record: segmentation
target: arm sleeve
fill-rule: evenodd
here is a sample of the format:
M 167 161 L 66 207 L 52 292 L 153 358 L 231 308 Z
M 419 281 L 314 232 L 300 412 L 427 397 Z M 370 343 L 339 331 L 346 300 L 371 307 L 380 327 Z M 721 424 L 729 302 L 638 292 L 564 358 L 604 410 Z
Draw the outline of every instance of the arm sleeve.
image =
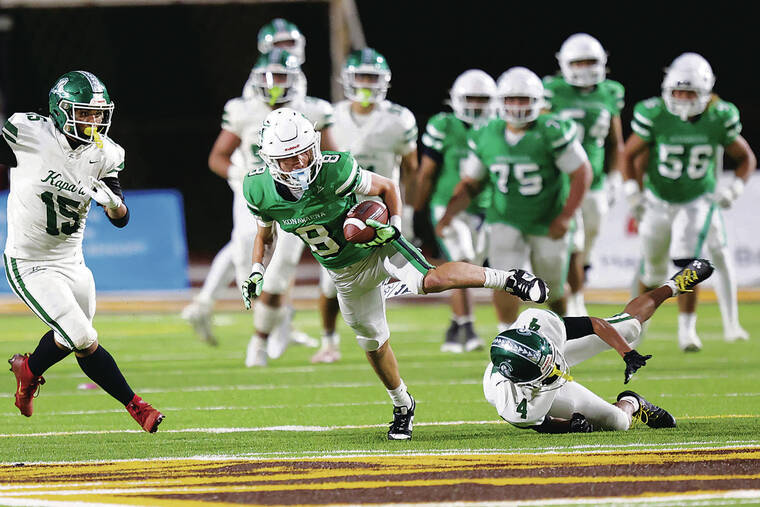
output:
M 118 196 L 126 206 L 125 199 L 117 177 L 106 177 L 101 179 L 112 192 Z M 128 224 L 130 217 L 130 212 L 128 207 L 127 212 L 122 218 L 111 218 L 106 212 L 106 215 L 111 223 L 118 228 L 123 228 Z
M 594 334 L 591 319 L 586 316 L 581 317 L 566 317 L 562 319 L 566 330 L 567 340 L 575 339 Z
M 418 130 L 415 117 L 408 109 L 403 108 L 400 119 L 400 126 L 403 132 L 397 147 L 396 152 L 403 156 L 407 155 L 417 148 L 417 144 Z
M 465 159 L 461 160 L 460 171 L 460 175 L 468 177 L 477 180 L 483 179 L 486 175 L 486 169 L 484 165 L 477 156 L 474 151 L 470 151 Z
M 555 162 L 560 171 L 567 173 L 571 173 L 578 169 L 583 162 L 588 162 L 588 157 L 580 142 L 576 139 L 569 143 L 567 147 L 556 157 Z

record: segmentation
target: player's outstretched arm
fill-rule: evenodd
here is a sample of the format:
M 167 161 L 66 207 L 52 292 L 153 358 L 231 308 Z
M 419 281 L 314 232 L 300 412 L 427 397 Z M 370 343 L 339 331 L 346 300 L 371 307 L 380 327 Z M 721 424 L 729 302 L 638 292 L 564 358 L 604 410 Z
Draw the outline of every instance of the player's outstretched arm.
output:
M 253 249 L 252 260 L 253 265 L 251 274 L 243 283 L 241 287 L 242 296 L 246 310 L 251 309 L 251 301 L 257 298 L 261 293 L 263 289 L 263 280 L 265 269 L 262 263 L 267 247 L 272 244 L 273 238 L 273 230 L 271 225 L 267 227 L 259 223 Z
M 554 434 L 584 432 L 594 432 L 593 425 L 581 414 L 576 412 L 572 414 L 571 419 L 565 419 L 553 417 L 546 415 L 542 424 L 530 427 L 533 430 L 540 433 L 549 433 Z
M 443 237 L 443 230 L 450 225 L 452 219 L 459 213 L 467 208 L 473 197 L 479 193 L 483 185 L 482 181 L 467 177 L 463 177 L 456 186 L 447 206 L 444 214 L 437 223 L 435 232 L 439 237 Z
M 628 383 L 635 372 L 646 364 L 646 361 L 652 357 L 651 355 L 642 355 L 635 350 L 631 348 L 625 340 L 613 326 L 606 320 L 593 317 L 588 317 L 591 320 L 593 332 L 606 343 L 620 354 L 626 364 L 624 375 L 624 383 Z

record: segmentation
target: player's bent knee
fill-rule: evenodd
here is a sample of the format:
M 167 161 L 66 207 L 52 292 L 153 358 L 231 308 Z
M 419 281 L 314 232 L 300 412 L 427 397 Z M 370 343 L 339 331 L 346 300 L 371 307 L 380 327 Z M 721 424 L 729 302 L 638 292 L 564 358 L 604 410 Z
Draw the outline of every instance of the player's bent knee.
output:
M 265 304 L 259 301 L 254 306 L 254 313 L 253 320 L 256 331 L 268 334 L 280 323 L 284 311 L 284 307 L 276 307 Z
M 54 336 L 55 341 L 62 345 L 69 350 L 78 351 L 85 351 L 90 347 L 97 343 L 98 333 L 93 327 L 89 326 L 76 332 L 72 332 L 63 337 L 57 331 Z
M 389 340 L 389 335 L 382 337 L 369 338 L 364 336 L 356 336 L 357 341 L 360 347 L 367 352 L 371 352 L 375 351 L 379 349 Z

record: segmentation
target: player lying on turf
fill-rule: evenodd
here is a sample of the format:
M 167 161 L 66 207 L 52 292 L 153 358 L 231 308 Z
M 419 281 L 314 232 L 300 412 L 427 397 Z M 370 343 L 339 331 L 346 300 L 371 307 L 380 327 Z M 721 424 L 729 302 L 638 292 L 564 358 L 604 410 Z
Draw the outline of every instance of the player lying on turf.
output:
M 595 429 L 627 431 L 633 418 L 639 418 L 652 428 L 676 427 L 674 416 L 632 391 L 622 391 L 614 404 L 610 404 L 572 379 L 568 373 L 569 367 L 611 347 L 621 355 L 626 363 L 624 383 L 628 382 L 633 375 L 652 355 L 641 356 L 633 347 L 639 341 L 642 325 L 666 299 L 691 290 L 713 273 L 713 267 L 706 259 L 692 261 L 662 286 L 639 296 L 628 303 L 623 312 L 607 319 L 591 317 L 568 317 L 564 320 L 548 310 L 532 309 L 523 311 L 511 328 L 500 334 L 493 340 L 490 351 L 491 360 L 484 373 L 483 384 L 486 400 L 494 406 L 501 417 L 512 425 L 547 433 L 589 432 Z
M 254 270 L 241 287 L 246 306 L 261 293 L 264 276 L 263 260 L 266 246 L 272 242 L 275 221 L 285 231 L 297 234 L 311 249 L 316 260 L 325 267 L 336 286 L 340 309 L 345 321 L 353 330 L 371 365 L 386 388 L 394 406 L 394 420 L 388 433 L 389 440 L 406 440 L 411 438 L 415 404 L 399 374 L 398 364 L 388 341 L 390 333 L 386 319 L 382 284 L 392 276 L 403 282 L 411 292 L 422 294 L 466 287 L 484 287 L 508 292 L 526 300 L 544 302 L 548 291 L 544 282 L 521 270 L 506 271 L 480 267 L 462 262 L 452 262 L 433 268 L 416 249 L 400 235 L 401 199 L 397 185 L 389 179 L 360 168 L 349 152 L 320 152 L 319 135 L 305 117 L 292 109 L 280 108 L 270 113 L 264 122 L 260 137 L 260 155 L 267 163 L 267 170 L 251 171 L 244 180 L 244 192 L 249 208 L 259 222 L 253 253 Z M 376 230 L 375 239 L 363 244 L 349 243 L 344 236 L 343 227 L 347 213 L 357 202 L 357 196 L 380 196 L 387 206 L 390 218 L 388 225 L 367 221 Z

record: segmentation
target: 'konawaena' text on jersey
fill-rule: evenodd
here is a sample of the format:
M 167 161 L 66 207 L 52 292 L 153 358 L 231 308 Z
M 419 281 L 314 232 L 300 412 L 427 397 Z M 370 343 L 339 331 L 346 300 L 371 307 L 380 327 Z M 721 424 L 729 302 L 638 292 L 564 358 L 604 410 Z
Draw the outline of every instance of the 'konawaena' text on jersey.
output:
M 612 117 L 619 115 L 624 105 L 624 87 L 619 83 L 609 79 L 597 84 L 592 90 L 587 91 L 569 84 L 560 76 L 546 76 L 543 81 L 546 99 L 549 103 L 552 111 L 564 119 L 573 119 L 578 125 L 578 137 L 588 156 L 593 172 L 593 179 L 590 188 L 594 190 L 601 188 L 605 177 L 604 169 L 605 163 L 605 144 L 610 128 Z
M 722 162 L 723 148 L 733 142 L 740 135 L 742 127 L 738 110 L 733 104 L 720 100 L 713 101 L 703 113 L 693 120 L 685 121 L 669 112 L 660 96 L 636 103 L 631 127 L 633 131 L 651 146 L 645 177 L 645 186 L 661 199 L 674 203 L 688 202 L 715 189 L 716 178 L 715 173 L 716 165 Z
M 349 151 L 362 168 L 393 180 L 399 184 L 401 158 L 416 149 L 418 131 L 414 115 L 406 108 L 386 100 L 376 104 L 372 111 L 364 116 L 351 112 L 351 101 L 345 100 L 336 104 L 334 108 L 331 135 L 339 151 Z
M 323 162 L 320 172 L 299 200 L 292 197 L 283 185 L 276 184 L 267 170 L 249 173 L 244 180 L 244 194 L 250 210 L 266 226 L 276 221 L 282 229 L 298 236 L 308 245 L 317 261 L 327 268 L 338 269 L 355 263 L 371 254 L 371 249 L 361 248 L 352 243 L 347 242 L 343 234 L 343 225 L 347 212 L 357 201 L 355 189 L 361 185 L 364 178 L 371 177 L 370 173 L 360 168 L 357 162 L 349 153 L 325 151 L 323 155 Z
M 506 138 L 506 122 L 501 119 L 493 119 L 484 127 L 472 133 L 469 146 L 481 163 L 481 168 L 468 175 L 477 179 L 487 178 L 493 189 L 491 205 L 486 212 L 486 221 L 490 223 L 507 223 L 527 234 L 547 236 L 550 223 L 561 213 L 569 192 L 569 176 L 558 167 L 556 161 L 570 144 L 576 141 L 577 128 L 574 122 L 562 119 L 553 114 L 542 114 L 515 144 L 510 144 Z
M 425 148 L 425 153 L 438 163 L 438 171 L 430 199 L 431 206 L 446 206 L 453 194 L 454 189 L 461 179 L 460 170 L 462 161 L 469 155 L 468 137 L 473 129 L 459 119 L 452 113 L 439 113 L 430 118 L 427 124 L 425 132 L 422 137 L 422 142 Z M 489 207 L 491 192 L 488 186 L 470 204 L 467 211 L 473 213 L 479 213 Z
M 225 105 L 221 126 L 223 130 L 227 130 L 240 138 L 241 143 L 235 153 L 242 153 L 244 161 L 244 167 L 251 172 L 264 168 L 265 164 L 258 154 L 259 132 L 267 115 L 271 112 L 272 108 L 259 99 L 253 98 L 249 99 L 238 97 L 228 101 Z M 287 106 L 301 113 L 315 125 L 315 130 L 321 130 L 328 127 L 332 124 L 332 107 L 330 103 L 324 100 L 308 96 L 289 102 Z M 232 188 L 239 191 L 243 182 L 229 182 Z
M 107 177 L 117 177 L 124 166 L 124 150 L 109 138 L 101 135 L 102 149 L 94 143 L 80 145 L 75 150 L 71 148 L 65 135 L 56 129 L 52 119 L 33 113 L 15 113 L 5 123 L 2 130 L 3 136 L 13 150 L 17 160 L 17 166 L 10 169 L 10 191 L 7 208 L 8 232 L 4 253 L 9 257 L 32 260 L 54 260 L 81 255 L 83 234 L 87 214 L 89 210 L 91 198 L 83 189 L 90 175 L 98 180 Z

